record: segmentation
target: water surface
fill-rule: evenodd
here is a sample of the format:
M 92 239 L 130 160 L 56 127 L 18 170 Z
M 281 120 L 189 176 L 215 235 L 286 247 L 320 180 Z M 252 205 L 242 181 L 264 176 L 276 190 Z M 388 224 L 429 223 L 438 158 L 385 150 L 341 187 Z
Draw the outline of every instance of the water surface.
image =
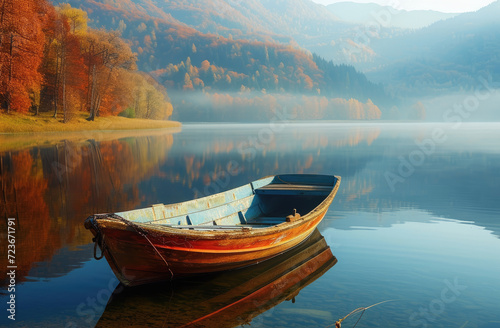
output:
M 327 123 L 277 124 L 256 125 L 185 125 L 181 131 L 97 136 L 88 134 L 83 137 L 32 142 L 4 142 L 0 150 L 0 214 L 2 218 L 15 217 L 17 222 L 16 239 L 16 322 L 9 321 L 3 309 L 0 324 L 23 327 L 91 327 L 104 324 L 106 318 L 144 318 L 144 325 L 157 326 L 175 326 L 186 295 L 215 295 L 216 282 L 229 280 L 228 276 L 212 276 L 183 284 L 123 292 L 106 262 L 94 260 L 90 233 L 83 228 L 83 221 L 89 214 L 133 209 L 160 203 L 180 202 L 233 188 L 264 176 L 280 173 L 336 174 L 342 176 L 341 188 L 318 231 L 338 262 L 324 271 L 319 264 L 313 280 L 290 283 L 297 275 L 286 275 L 289 289 L 274 289 L 288 295 L 273 295 L 272 301 L 257 297 L 240 317 L 253 327 L 327 327 L 356 308 L 390 300 L 366 311 L 356 327 L 500 327 L 500 201 L 500 125 L 479 123 L 456 126 L 437 124 L 347 124 Z M 156 316 L 144 316 L 144 303 L 154 301 L 159 307 Z M 6 220 L 2 219 L 0 253 L 6 255 Z M 218 318 L 220 327 L 244 324 L 229 317 Z M 2 284 L 0 303 L 5 304 L 8 297 L 6 279 Z M 222 305 L 200 301 L 207 313 Z M 344 327 L 353 327 L 358 317 L 352 317 L 343 322 Z M 237 285 L 221 286 L 219 291 L 225 295 Z M 240 272 L 235 278 L 255 275 L 251 272 Z M 275 266 L 269 266 L 261 272 L 276 272 Z M 195 304 L 191 302 L 182 310 L 189 312 Z M 294 262 L 286 273 L 300 266 Z M 309 257 L 301 257 L 301 263 L 309 263 Z

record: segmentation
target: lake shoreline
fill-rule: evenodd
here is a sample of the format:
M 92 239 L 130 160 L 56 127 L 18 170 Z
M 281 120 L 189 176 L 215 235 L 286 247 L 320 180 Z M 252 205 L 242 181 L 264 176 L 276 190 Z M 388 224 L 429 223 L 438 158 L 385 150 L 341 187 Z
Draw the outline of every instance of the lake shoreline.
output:
M 63 143 L 70 143 L 74 145 L 82 144 L 91 141 L 99 142 L 117 140 L 127 138 L 150 137 L 166 136 L 166 138 L 182 131 L 182 127 L 172 127 L 170 128 L 142 129 L 124 130 L 95 130 L 73 131 L 54 131 L 35 133 L 0 133 L 0 152 L 19 150 L 31 147 L 48 147 Z
M 134 119 L 116 116 L 97 117 L 94 121 L 87 121 L 86 118 L 89 114 L 80 112 L 72 114 L 72 118 L 68 123 L 63 123 L 63 115 L 59 114 L 55 119 L 51 113 L 42 113 L 37 116 L 26 114 L 12 113 L 8 114 L 2 113 L 0 116 L 0 135 L 6 135 L 32 134 L 47 133 L 76 132 L 114 131 L 135 130 L 143 130 L 179 128 L 183 125 L 180 122 L 133 118 Z

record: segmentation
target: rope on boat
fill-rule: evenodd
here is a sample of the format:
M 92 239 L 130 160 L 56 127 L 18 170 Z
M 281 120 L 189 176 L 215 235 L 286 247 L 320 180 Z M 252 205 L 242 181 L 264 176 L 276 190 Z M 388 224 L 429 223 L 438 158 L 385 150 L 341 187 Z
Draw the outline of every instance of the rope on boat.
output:
M 159 257 L 163 260 L 170 274 L 170 279 L 172 279 L 174 275 L 168 263 L 148 237 L 148 232 L 139 226 L 125 219 L 118 215 L 114 214 L 106 214 L 102 215 L 94 215 L 94 219 L 92 223 L 96 228 L 97 224 L 94 224 L 95 218 L 112 218 L 122 222 L 127 225 L 134 229 L 134 231 L 146 239 L 155 251 Z M 96 230 L 98 235 L 102 235 L 100 231 L 97 226 Z M 103 247 L 104 245 L 104 241 L 103 239 Z M 100 249 L 103 251 L 103 248 Z M 94 255 L 95 258 L 95 253 Z M 101 257 L 102 259 L 102 254 Z M 94 251 L 95 252 L 95 248 Z
M 104 255 L 104 250 L 106 246 L 105 243 L 103 235 L 100 229 L 95 220 L 97 215 L 93 215 L 95 216 L 92 216 L 87 219 L 96 232 L 96 235 L 91 239 L 94 243 L 94 254 L 93 254 L 95 259 L 98 260 L 102 259 Z M 97 253 L 97 246 L 99 246 L 101 250 L 101 254 L 98 258 Z
M 105 248 L 104 239 L 103 240 L 102 235 L 99 233 L 91 240 L 95 242 L 94 245 L 94 258 L 97 260 L 99 260 L 103 258 L 104 254 L 104 246 Z M 101 254 L 98 258 L 97 253 L 97 247 L 98 243 L 101 250 Z
M 396 301 L 396 300 L 392 299 L 394 300 L 388 300 L 384 301 L 371 305 L 367 307 L 360 307 L 352 311 L 347 315 L 344 318 L 340 319 L 333 324 L 326 327 L 324 328 L 328 328 L 334 326 L 337 328 L 341 328 L 341 323 L 350 316 L 355 314 L 359 312 L 361 312 L 360 316 L 354 325 L 353 328 L 357 326 L 363 315 L 367 309 L 374 307 L 381 304 L 389 302 Z
M 164 262 L 170 274 L 170 279 L 174 278 L 173 277 L 173 273 L 168 263 L 158 250 L 156 247 L 150 240 L 147 236 L 146 234 L 136 230 L 136 232 L 144 237 L 149 243 Z M 135 230 L 135 227 L 134 228 Z

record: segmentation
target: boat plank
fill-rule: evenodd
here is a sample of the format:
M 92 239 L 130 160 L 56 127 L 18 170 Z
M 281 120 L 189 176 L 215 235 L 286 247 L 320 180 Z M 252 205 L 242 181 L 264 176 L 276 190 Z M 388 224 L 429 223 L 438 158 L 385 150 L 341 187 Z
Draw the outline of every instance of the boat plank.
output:
M 264 186 L 256 190 L 305 190 L 326 191 L 331 191 L 332 187 L 330 186 L 305 185 L 301 184 L 269 184 L 271 185 Z
M 238 213 L 241 212 L 245 213 L 250 208 L 254 206 L 254 195 L 228 203 L 222 206 L 219 206 L 196 212 L 190 213 L 188 215 L 184 215 L 163 219 L 150 221 L 149 224 L 161 224 L 163 225 L 168 224 L 172 225 L 181 222 L 190 222 L 194 226 L 210 223 L 213 221 L 219 220 L 226 218 L 223 222 L 226 223 L 236 224 L 241 223 Z
M 246 224 L 242 225 L 210 225 L 188 226 L 172 225 L 167 227 L 182 229 L 203 230 L 225 230 L 223 229 L 232 230 L 249 230 L 253 228 L 263 228 L 263 225 L 259 224 Z M 267 224 L 268 226 L 271 224 Z

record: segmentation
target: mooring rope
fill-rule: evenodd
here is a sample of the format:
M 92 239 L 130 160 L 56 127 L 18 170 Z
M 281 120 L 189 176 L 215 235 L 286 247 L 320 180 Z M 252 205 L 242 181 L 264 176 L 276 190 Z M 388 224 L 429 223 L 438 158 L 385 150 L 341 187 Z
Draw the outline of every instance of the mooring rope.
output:
M 104 255 L 104 251 L 105 243 L 100 232 L 97 232 L 96 236 L 91 240 L 95 242 L 94 245 L 94 257 L 97 261 L 98 260 L 102 259 Z M 98 243 L 101 250 L 101 254 L 98 258 L 97 255 L 97 247 Z
M 95 221 L 95 217 L 94 215 L 90 221 L 90 223 L 95 230 L 96 231 L 96 235 L 91 239 L 94 243 L 94 254 L 93 254 L 95 259 L 98 260 L 102 259 L 104 256 L 105 243 L 103 235 L 99 227 Z M 97 248 L 98 244 L 101 250 L 101 254 L 98 258 L 97 253 Z

